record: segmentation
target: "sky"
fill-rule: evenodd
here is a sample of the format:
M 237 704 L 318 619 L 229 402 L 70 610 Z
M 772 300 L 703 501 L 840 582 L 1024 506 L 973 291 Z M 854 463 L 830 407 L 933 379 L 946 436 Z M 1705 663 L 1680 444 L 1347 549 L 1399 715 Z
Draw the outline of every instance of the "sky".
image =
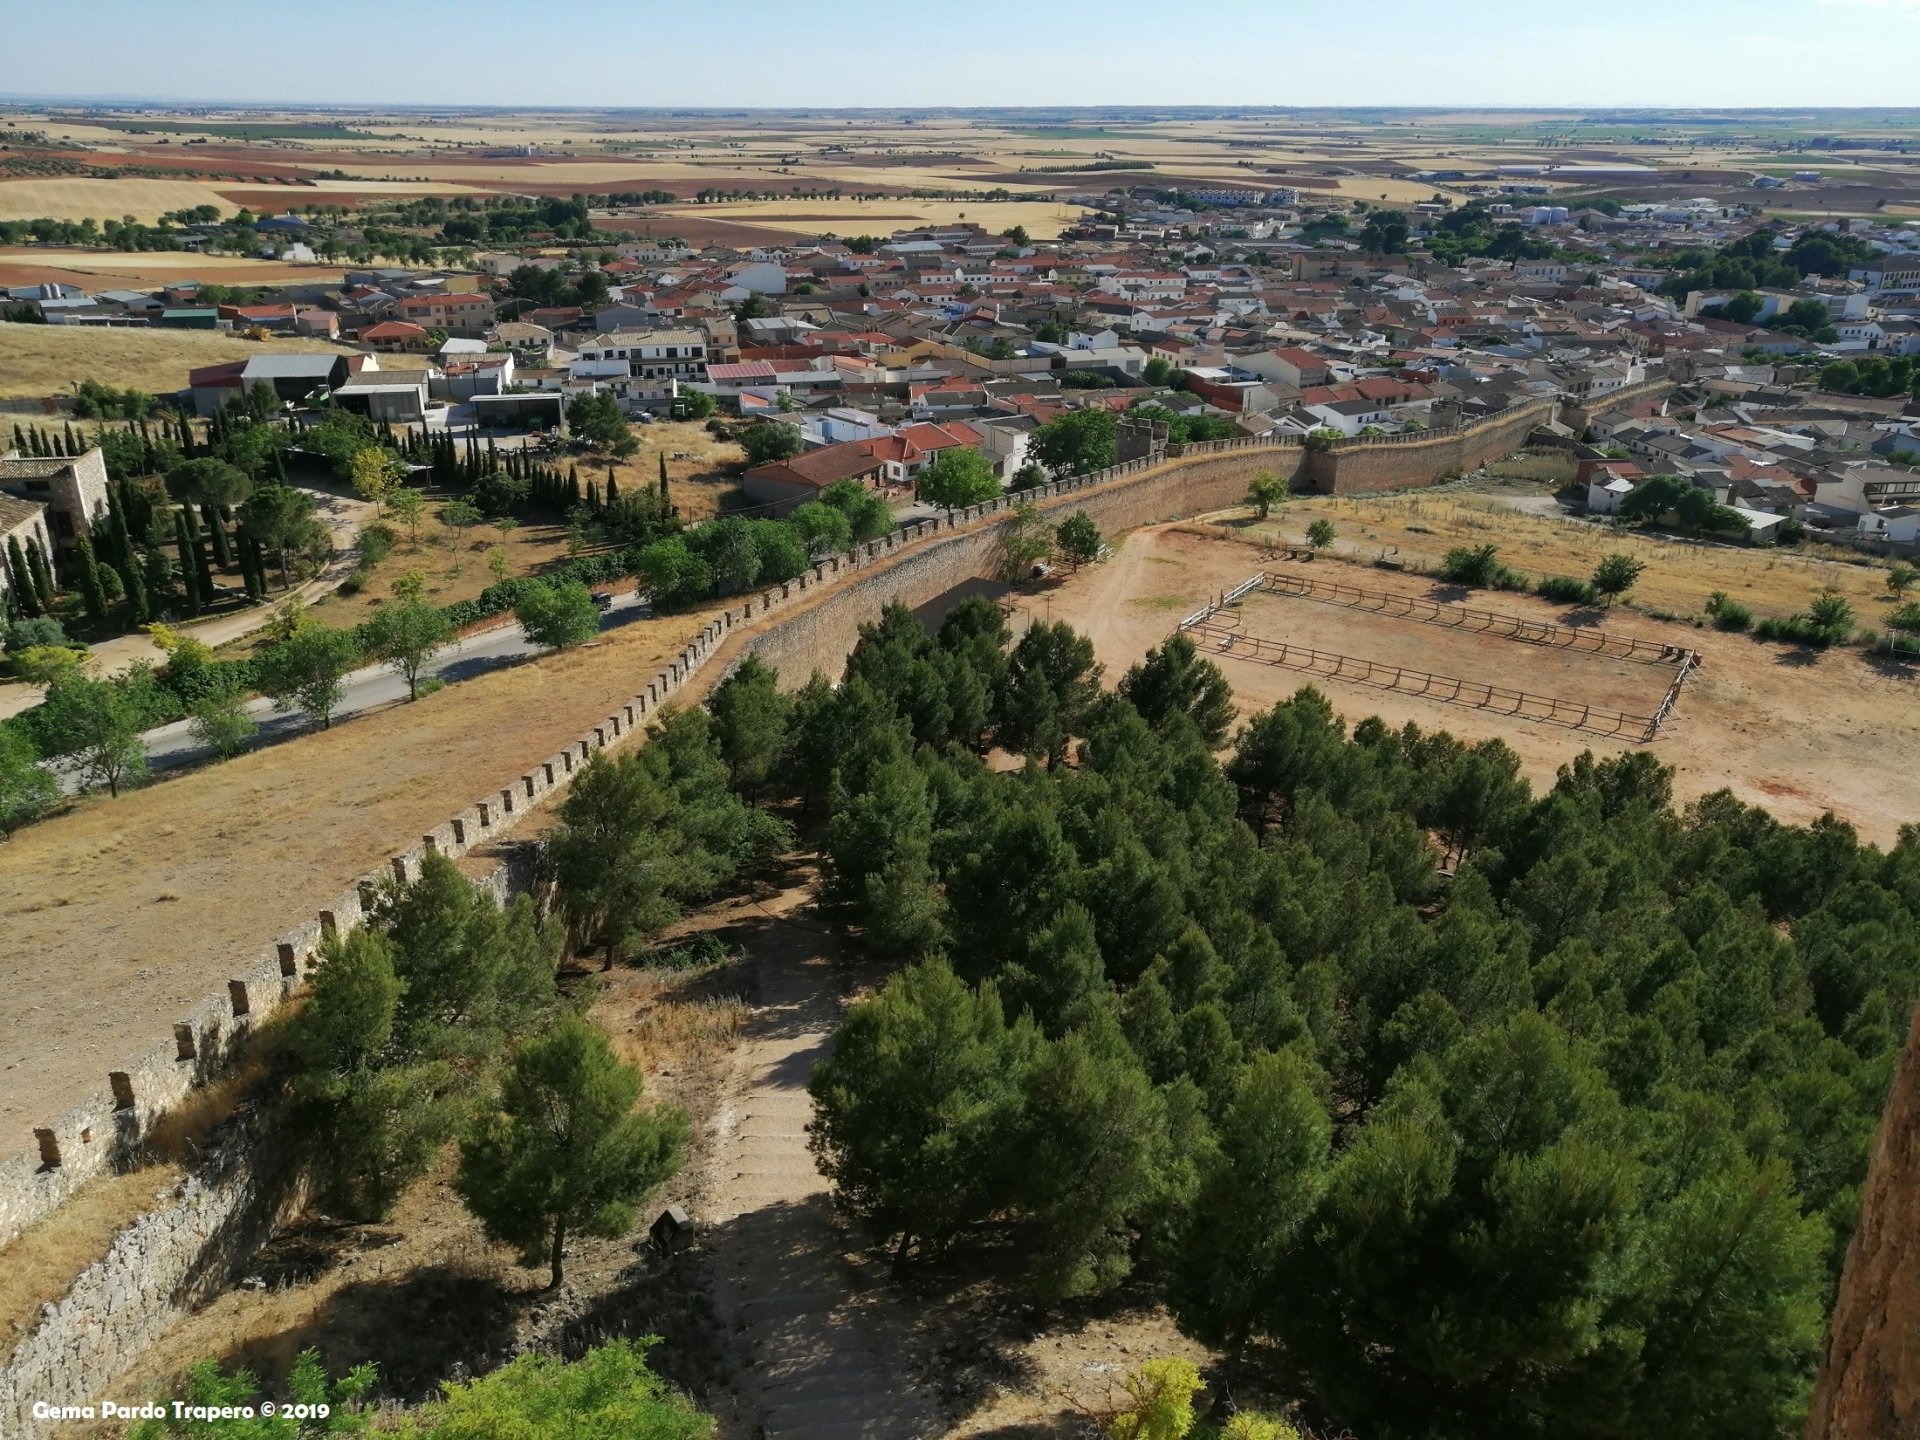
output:
M 1203 0 L 974 0 L 917 6 L 896 0 L 535 0 L 336 0 L 308 5 L 239 0 L 6 0 L 5 46 L 0 49 L 0 96 L 131 98 L 390 107 L 397 105 L 807 107 L 1198 105 L 1781 108 L 1920 105 L 1920 0 Z

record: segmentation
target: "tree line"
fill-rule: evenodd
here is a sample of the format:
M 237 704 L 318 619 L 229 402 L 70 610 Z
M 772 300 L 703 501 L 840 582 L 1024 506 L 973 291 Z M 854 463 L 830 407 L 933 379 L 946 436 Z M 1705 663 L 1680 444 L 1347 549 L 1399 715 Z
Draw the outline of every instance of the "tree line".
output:
M 903 969 L 850 1013 L 814 1079 L 814 1145 L 840 1200 L 903 1265 L 997 1255 L 1027 1294 L 1048 1305 L 1106 1292 L 1131 1275 L 1163 1295 L 1186 1330 L 1304 1397 L 1314 1418 L 1378 1435 L 1785 1435 L 1801 1418 L 1882 1100 L 1920 978 L 1920 828 L 1881 851 L 1834 818 L 1790 827 L 1722 792 L 1677 809 L 1669 772 L 1645 751 L 1578 758 L 1536 794 L 1509 747 L 1367 720 L 1348 730 L 1311 688 L 1239 725 L 1223 673 L 1176 636 L 1105 688 L 1089 642 L 1064 625 L 1033 624 L 1016 641 L 993 604 L 970 599 L 930 634 L 897 605 L 863 630 L 837 688 L 818 675 L 792 694 L 751 659 L 712 695 L 712 729 L 738 795 L 795 806 L 821 836 L 823 911 Z M 987 763 L 995 749 L 1027 758 L 1017 771 Z

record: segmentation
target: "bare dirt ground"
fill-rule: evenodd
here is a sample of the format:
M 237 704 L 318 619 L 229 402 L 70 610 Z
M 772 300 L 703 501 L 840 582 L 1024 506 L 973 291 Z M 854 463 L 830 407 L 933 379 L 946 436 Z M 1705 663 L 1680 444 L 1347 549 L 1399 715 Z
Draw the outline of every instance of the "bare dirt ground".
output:
M 742 1382 L 723 1419 L 728 1436 L 774 1439 L 822 1434 L 853 1425 L 870 1440 L 907 1440 L 927 1433 L 938 1411 L 933 1398 L 914 1381 L 897 1340 L 909 1323 L 894 1294 L 847 1263 L 827 1181 L 817 1170 L 805 1137 L 813 1106 L 805 1086 L 814 1066 L 827 1052 L 842 1006 L 842 979 L 834 972 L 838 939 L 806 914 L 808 875 L 798 874 L 792 887 L 743 914 L 759 999 L 716 1112 L 701 1197 L 720 1310 L 736 1340 L 732 1358 Z
M 0 1148 L 9 1153 L 31 1141 L 30 1128 L 104 1086 L 107 1070 L 165 1038 L 174 1020 L 226 981 L 236 956 L 252 955 L 397 848 L 472 800 L 512 782 L 531 760 L 558 750 L 638 688 L 705 622 L 698 613 L 624 625 L 591 646 L 484 675 L 412 706 L 394 707 L 111 799 L 101 794 L 17 834 L 4 847 L 0 891 Z
M 1687 682 L 1674 716 L 1651 750 L 1676 771 L 1675 792 L 1681 803 L 1724 787 L 1792 823 L 1807 823 L 1829 808 L 1876 843 L 1891 844 L 1900 825 L 1920 817 L 1920 779 L 1904 761 L 1920 751 L 1920 677 L 1855 650 L 1810 651 L 1616 611 L 1604 620 L 1606 628 L 1701 651 L 1703 664 Z M 1174 526 L 1142 530 L 1127 537 L 1112 559 L 1020 603 L 1025 613 L 1067 620 L 1090 635 L 1112 681 L 1207 599 L 1263 568 L 1263 548 L 1214 532 L 1211 536 Z M 1500 737 L 1514 747 L 1536 788 L 1550 784 L 1557 768 L 1584 750 L 1611 754 L 1628 744 L 1539 722 L 1517 722 L 1482 711 L 1329 680 L 1313 680 L 1350 723 L 1376 713 L 1395 725 L 1410 721 L 1471 739 Z M 1333 607 L 1290 599 L 1257 601 L 1247 612 L 1249 625 L 1288 639 L 1297 625 L 1316 635 L 1340 634 L 1350 654 L 1365 657 L 1393 645 L 1402 654 L 1436 655 L 1441 638 L 1463 639 L 1429 625 L 1364 618 Z M 1300 671 L 1223 660 L 1243 713 L 1265 708 L 1310 682 Z M 1475 677 L 1538 692 L 1545 656 L 1535 647 L 1487 638 Z M 1428 595 L 1447 588 L 1424 578 L 1321 562 L 1335 577 L 1370 588 Z M 1564 624 L 1568 610 L 1531 597 L 1483 592 L 1472 599 L 1475 605 Z M 1615 704 L 1633 710 L 1648 692 L 1639 687 Z M 1666 672 L 1636 665 L 1654 683 Z M 1371 643 L 1362 628 L 1378 629 L 1382 639 Z
M 1573 650 L 1527 644 L 1469 630 L 1395 618 L 1310 598 L 1255 591 L 1238 608 L 1217 619 L 1250 636 L 1365 659 L 1383 667 L 1400 667 L 1468 681 L 1503 684 L 1534 694 L 1651 717 L 1673 678 L 1675 666 L 1643 663 Z M 1384 584 L 1365 586 L 1388 593 L 1420 594 L 1429 592 L 1492 612 L 1542 619 L 1532 606 L 1509 609 L 1503 596 L 1479 595 L 1386 576 Z M 1610 630 L 1612 617 L 1584 610 L 1576 618 Z M 1275 561 L 1275 570 L 1289 574 L 1306 568 Z M 1311 577 L 1320 579 L 1335 567 L 1323 564 Z M 1240 670 L 1254 663 L 1235 654 Z

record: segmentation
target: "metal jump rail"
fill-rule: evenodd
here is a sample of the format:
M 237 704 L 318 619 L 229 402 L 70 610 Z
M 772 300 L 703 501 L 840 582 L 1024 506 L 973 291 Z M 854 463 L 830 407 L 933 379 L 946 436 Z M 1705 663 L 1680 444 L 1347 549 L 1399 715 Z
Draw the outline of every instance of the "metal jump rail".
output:
M 1452 677 L 1254 636 L 1239 628 L 1236 610 L 1245 596 L 1279 578 L 1263 572 L 1225 592 L 1180 622 L 1179 629 L 1222 655 L 1257 663 L 1299 670 L 1325 678 L 1365 684 L 1394 692 L 1610 736 L 1630 735 L 1639 743 L 1651 743 L 1672 713 L 1686 678 L 1701 662 L 1697 652 L 1616 635 L 1608 639 L 1664 653 L 1664 659 L 1680 663 L 1656 713 L 1644 715 Z M 1606 633 L 1570 631 L 1492 612 L 1473 613 L 1526 627 L 1526 632 L 1492 632 L 1537 643 L 1564 643 L 1538 634 L 1543 630 L 1583 636 Z M 1652 657 L 1623 650 L 1591 651 L 1654 661 Z M 1442 609 L 1467 608 L 1438 606 L 1435 602 L 1414 602 Z M 1333 582 L 1316 582 L 1351 591 Z
M 1377 591 L 1317 577 L 1270 571 L 1262 573 L 1263 589 L 1273 593 L 1346 606 L 1392 617 L 1476 632 L 1505 639 L 1651 664 L 1672 664 L 1694 653 L 1683 648 L 1599 629 L 1560 626 L 1519 616 L 1387 591 Z

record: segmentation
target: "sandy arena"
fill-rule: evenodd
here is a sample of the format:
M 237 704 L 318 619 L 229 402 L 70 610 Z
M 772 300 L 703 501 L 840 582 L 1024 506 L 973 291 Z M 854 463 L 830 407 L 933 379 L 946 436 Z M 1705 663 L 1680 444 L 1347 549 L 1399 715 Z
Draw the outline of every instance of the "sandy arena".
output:
M 1650 619 L 1624 608 L 1602 618 L 1604 629 L 1701 653 L 1702 665 L 1687 679 L 1676 708 L 1650 749 L 1676 771 L 1675 793 L 1681 804 L 1722 787 L 1790 822 L 1807 823 L 1829 808 L 1878 845 L 1892 844 L 1901 825 L 1920 818 L 1920 779 L 1900 759 L 1920 752 L 1920 676 L 1852 650 L 1823 653 Z M 1260 596 L 1241 610 L 1249 633 L 1362 658 L 1635 712 L 1653 713 L 1673 676 L 1672 668 L 1560 651 L 1288 597 Z M 1262 570 L 1281 569 L 1261 547 L 1160 526 L 1128 535 L 1111 559 L 1020 603 L 1027 614 L 1066 620 L 1092 636 L 1109 684 L 1210 599 Z M 1408 721 L 1472 740 L 1499 737 L 1514 748 L 1535 787 L 1550 785 L 1558 768 L 1586 749 L 1607 755 L 1638 746 L 1638 736 L 1607 736 L 1266 664 L 1221 661 L 1243 713 L 1264 709 L 1311 683 L 1321 689 L 1350 724 L 1374 714 L 1397 726 Z M 1456 589 L 1427 580 L 1323 559 L 1314 563 L 1344 583 L 1446 600 L 1461 598 Z M 1478 592 L 1468 603 L 1549 623 L 1566 623 L 1568 609 L 1528 596 Z

